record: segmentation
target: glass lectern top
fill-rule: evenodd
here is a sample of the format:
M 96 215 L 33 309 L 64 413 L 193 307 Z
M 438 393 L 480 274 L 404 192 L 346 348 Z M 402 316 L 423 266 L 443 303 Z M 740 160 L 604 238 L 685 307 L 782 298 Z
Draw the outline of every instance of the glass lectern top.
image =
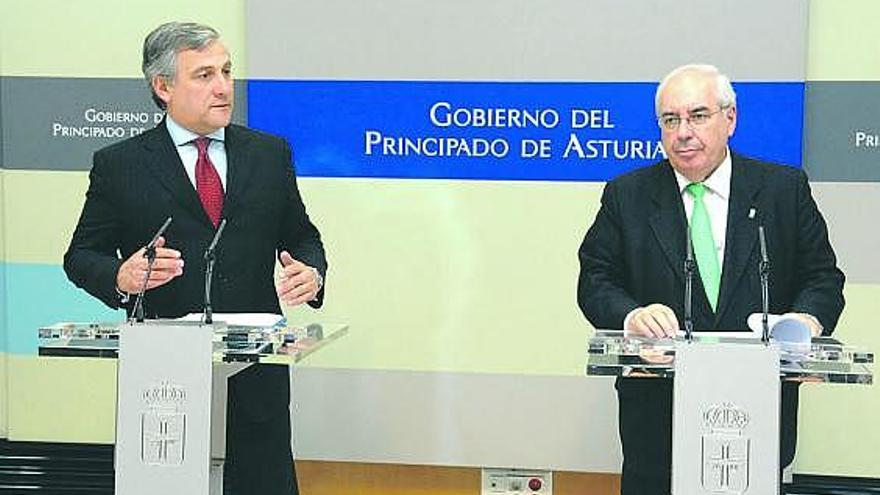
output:
M 232 362 L 236 361 L 287 364 L 299 362 L 305 357 L 330 342 L 346 334 L 348 329 L 346 325 L 311 324 L 304 326 L 290 326 L 282 319 L 272 326 L 214 324 L 213 346 L 214 362 Z M 117 358 L 120 332 L 124 332 L 128 322 L 117 323 L 60 323 L 38 328 L 39 354 L 45 356 L 72 356 Z M 180 325 L 202 325 L 198 322 L 168 322 Z
M 639 377 L 674 377 L 675 352 L 678 345 L 688 345 L 684 338 L 664 339 L 624 336 L 622 331 L 598 330 L 588 343 L 587 375 Z M 872 384 L 874 353 L 848 345 L 828 337 L 814 338 L 810 344 L 790 344 L 770 342 L 780 348 L 780 371 L 783 379 L 793 381 Z M 743 345 L 764 345 L 761 341 L 746 333 L 747 337 L 742 337 L 730 332 L 694 333 L 694 341 L 706 343 L 737 343 Z

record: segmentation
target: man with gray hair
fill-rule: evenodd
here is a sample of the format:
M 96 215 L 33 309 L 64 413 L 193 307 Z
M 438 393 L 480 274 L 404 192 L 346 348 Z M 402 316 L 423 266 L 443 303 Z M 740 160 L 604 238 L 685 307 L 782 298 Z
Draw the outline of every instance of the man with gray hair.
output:
M 144 40 L 142 68 L 154 101 L 167 115 L 155 129 L 95 152 L 83 211 L 63 262 L 68 278 L 110 307 L 132 309 L 132 294 L 137 293 L 148 270 L 143 248 L 168 216 L 174 219 L 158 242 L 154 267 L 148 281 L 144 305 L 147 318 L 174 318 L 203 311 L 205 261 L 203 255 L 223 219 L 227 221 L 222 240 L 217 247 L 212 290 L 212 308 L 218 312 L 267 312 L 281 315 L 280 302 L 290 306 L 306 303 L 317 308 L 322 304 L 327 263 L 319 232 L 309 219 L 298 190 L 289 146 L 283 139 L 231 124 L 234 91 L 231 58 L 218 33 L 211 27 L 193 23 L 170 22 L 157 27 Z M 230 378 L 224 492 L 229 495 L 297 493 L 290 443 L 288 367 L 256 364 Z M 276 258 L 283 266 L 277 281 L 273 277 Z
M 732 152 L 727 143 L 737 124 L 736 96 L 728 78 L 709 65 L 688 65 L 677 68 L 664 78 L 656 92 L 655 109 L 667 160 L 623 175 L 606 184 L 599 211 L 579 248 L 580 272 L 577 294 L 580 309 L 595 328 L 618 328 L 633 336 L 673 337 L 682 326 L 684 310 L 684 277 L 681 270 L 686 256 L 689 226 L 697 268 L 693 296 L 693 327 L 698 331 L 721 331 L 747 329 L 747 316 L 761 310 L 757 225 L 765 226 L 770 257 L 774 262 L 770 287 L 771 313 L 790 313 L 809 327 L 814 336 L 831 334 L 843 309 L 843 273 L 838 269 L 825 224 L 812 197 L 806 175 L 799 169 L 761 162 Z M 619 402 L 619 430 L 624 454 L 622 495 L 670 493 L 672 380 L 619 377 L 616 383 Z M 786 466 L 794 459 L 798 393 L 797 384 L 783 383 L 781 407 L 781 466 Z

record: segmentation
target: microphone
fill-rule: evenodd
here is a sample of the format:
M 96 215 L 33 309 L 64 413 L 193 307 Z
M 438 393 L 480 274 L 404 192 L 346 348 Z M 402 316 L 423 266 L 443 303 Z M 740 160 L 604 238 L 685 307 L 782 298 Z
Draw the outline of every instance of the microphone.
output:
M 768 343 L 770 338 L 768 321 L 769 311 L 769 285 L 770 263 L 768 255 L 765 234 L 763 225 L 759 225 L 758 229 L 761 259 L 759 263 L 759 272 L 761 285 L 762 299 L 762 341 Z
M 685 288 L 684 297 L 684 323 L 686 340 L 690 342 L 693 338 L 692 299 L 692 293 L 693 277 L 696 265 L 694 259 L 693 248 L 691 240 L 691 228 L 688 224 L 686 244 L 686 258 L 684 262 Z
M 148 260 L 147 269 L 139 291 L 138 290 L 136 301 L 132 313 L 138 323 L 144 323 L 144 316 L 143 301 L 147 286 L 156 258 L 156 249 L 159 239 L 164 233 L 172 221 L 172 217 L 169 216 L 155 234 L 151 240 L 144 248 L 144 252 L 143 256 Z
M 215 259 L 215 250 L 225 228 L 227 222 L 226 218 L 222 219 L 214 236 L 211 242 L 204 253 L 204 258 L 206 262 L 204 298 L 204 311 L 203 320 L 205 324 L 213 324 L 213 314 L 211 302 L 211 286 L 212 276 Z

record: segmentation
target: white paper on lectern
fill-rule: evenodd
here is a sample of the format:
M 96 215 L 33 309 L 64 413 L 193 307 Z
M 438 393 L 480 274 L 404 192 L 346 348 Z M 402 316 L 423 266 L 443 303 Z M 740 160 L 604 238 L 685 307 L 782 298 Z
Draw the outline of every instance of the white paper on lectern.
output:
M 780 342 L 790 344 L 810 344 L 812 335 L 809 326 L 793 314 L 788 313 L 782 315 L 768 314 L 768 323 L 771 339 Z M 747 324 L 752 331 L 759 335 L 762 333 L 762 313 L 752 313 L 747 320 Z
M 761 336 L 750 330 L 739 330 L 737 331 L 695 331 L 694 334 L 700 337 L 735 339 L 753 339 Z M 683 339 L 687 333 L 683 330 L 678 330 L 676 336 Z
M 792 351 L 800 346 L 808 346 L 811 342 L 812 335 L 809 326 L 792 313 L 782 315 L 768 314 L 768 321 L 771 340 L 790 346 Z M 760 338 L 762 334 L 762 313 L 752 313 L 747 319 L 748 330 L 736 331 L 698 331 L 700 337 L 718 337 L 738 339 L 749 339 Z M 677 336 L 683 338 L 686 333 L 682 330 L 677 330 Z
M 228 325 L 234 326 L 272 327 L 285 318 L 281 315 L 270 313 L 213 313 L 212 317 L 215 322 L 222 322 Z M 179 319 L 182 321 L 190 321 L 197 322 L 202 321 L 203 313 L 191 313 Z

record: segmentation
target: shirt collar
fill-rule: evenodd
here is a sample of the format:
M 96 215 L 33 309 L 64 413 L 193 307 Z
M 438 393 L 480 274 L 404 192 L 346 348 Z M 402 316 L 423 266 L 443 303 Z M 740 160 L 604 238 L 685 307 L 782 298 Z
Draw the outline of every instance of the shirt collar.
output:
M 732 166 L 730 149 L 728 147 L 725 157 L 720 165 L 707 179 L 703 181 L 704 186 L 712 193 L 725 200 L 729 199 Z M 673 169 L 679 189 L 680 194 L 684 194 L 685 189 L 692 182 L 675 169 Z
M 183 127 L 166 114 L 166 127 L 174 143 L 178 147 L 189 143 L 201 136 Z M 225 128 L 221 128 L 205 136 L 216 141 L 224 142 L 225 138 Z

